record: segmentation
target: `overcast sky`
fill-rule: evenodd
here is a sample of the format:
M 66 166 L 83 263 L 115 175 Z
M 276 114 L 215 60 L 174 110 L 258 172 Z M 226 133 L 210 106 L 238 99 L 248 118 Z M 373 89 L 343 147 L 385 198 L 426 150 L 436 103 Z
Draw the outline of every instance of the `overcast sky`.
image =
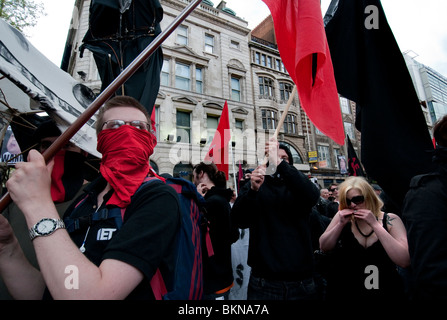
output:
M 402 52 L 412 50 L 418 61 L 432 68 L 447 77 L 447 28 L 445 24 L 447 9 L 447 0 L 382 0 L 387 19 Z M 45 6 L 46 16 L 40 18 L 38 25 L 27 32 L 32 43 L 45 55 L 58 66 L 60 65 L 73 10 L 74 0 L 41 0 Z M 246 20 L 249 28 L 253 28 L 269 15 L 269 10 L 262 0 L 226 0 L 227 7 L 235 11 L 238 16 Z M 331 0 L 321 0 L 323 13 L 325 13 Z M 211 0 L 216 8 L 221 0 Z

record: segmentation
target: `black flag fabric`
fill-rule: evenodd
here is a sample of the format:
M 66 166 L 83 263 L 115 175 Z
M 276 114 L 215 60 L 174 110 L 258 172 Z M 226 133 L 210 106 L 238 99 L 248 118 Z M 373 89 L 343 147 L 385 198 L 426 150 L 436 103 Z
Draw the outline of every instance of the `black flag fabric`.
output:
M 131 0 L 124 1 L 112 0 L 93 0 L 90 5 L 89 18 L 89 28 L 84 37 L 80 50 L 82 58 L 84 49 L 90 50 L 93 54 L 102 83 L 101 92 L 105 89 L 155 38 L 161 31 L 160 22 L 163 17 L 163 9 L 158 0 Z M 152 55 L 126 82 L 117 92 L 118 95 L 130 95 L 141 102 L 151 115 L 160 86 L 160 74 L 163 63 L 163 55 L 161 45 Z
M 362 165 L 357 155 L 350 139 L 348 135 L 347 136 L 347 140 L 348 160 L 348 172 L 349 176 L 365 176 L 365 174 L 363 170 Z
M 368 177 L 377 182 L 394 202 L 401 204 L 408 189 L 411 177 L 428 172 L 431 166 L 431 155 L 428 151 L 433 150 L 430 136 L 417 95 L 403 57 L 388 23 L 380 0 L 332 0 L 338 1 L 338 5 L 331 4 L 330 8 L 337 8 L 331 19 L 330 16 L 325 28 L 334 68 L 335 77 L 339 94 L 357 103 L 358 112 L 356 122 L 361 133 L 361 159 Z

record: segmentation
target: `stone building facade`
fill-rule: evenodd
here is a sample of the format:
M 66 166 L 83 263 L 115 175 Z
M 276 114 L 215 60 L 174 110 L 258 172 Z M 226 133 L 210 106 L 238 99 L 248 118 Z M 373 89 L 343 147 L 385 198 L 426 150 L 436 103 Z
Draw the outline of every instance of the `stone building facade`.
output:
M 247 21 L 242 19 L 222 1 L 216 5 L 208 0 L 201 3 L 162 44 L 164 62 L 161 74 L 161 84 L 155 107 L 158 139 L 158 145 L 151 159 L 152 165 L 160 172 L 190 178 L 193 165 L 203 160 L 213 137 L 225 102 L 228 104 L 232 142 L 229 146 L 230 174 L 237 173 L 239 164 L 244 168 L 254 168 L 262 160 L 265 141 L 272 135 L 283 112 L 294 85 L 283 65 L 276 43 L 271 17 L 267 17 L 256 29 L 249 30 Z M 333 182 L 341 182 L 345 176 L 339 173 L 337 155 L 347 156 L 346 147 L 338 145 L 320 133 L 311 123 L 300 107 L 299 98 L 295 97 L 277 139 L 291 147 L 296 167 L 303 172 L 316 178 L 321 186 L 326 186 Z M 63 62 L 63 68 L 74 77 L 89 86 L 94 92 L 99 93 L 101 83 L 92 54 L 86 50 L 81 60 L 78 49 L 87 30 L 90 0 L 75 0 L 75 10 L 78 27 L 69 30 Z M 359 148 L 360 135 L 354 128 L 355 104 L 341 97 L 342 112 L 346 131 L 350 136 L 355 148 Z M 165 13 L 160 28 L 165 29 L 188 4 L 189 0 L 159 0 Z M 318 151 L 317 162 L 309 162 L 308 151 Z M 228 184 L 233 185 L 233 175 Z

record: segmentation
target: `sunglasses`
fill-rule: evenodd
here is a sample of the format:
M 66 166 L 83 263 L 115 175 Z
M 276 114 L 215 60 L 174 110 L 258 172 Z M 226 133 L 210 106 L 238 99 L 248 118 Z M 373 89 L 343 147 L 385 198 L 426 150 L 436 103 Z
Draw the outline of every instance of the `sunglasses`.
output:
M 353 203 L 357 205 L 362 204 L 365 200 L 364 196 L 363 195 L 359 196 L 356 196 L 350 199 L 346 198 L 346 202 L 348 206 L 350 206 L 352 202 Z
M 108 129 L 117 129 L 122 126 L 126 124 L 130 125 L 141 130 L 145 130 L 149 131 L 150 130 L 150 126 L 147 122 L 143 121 L 136 120 L 132 121 L 116 120 L 108 120 L 110 121 L 105 121 L 103 125 L 103 128 Z

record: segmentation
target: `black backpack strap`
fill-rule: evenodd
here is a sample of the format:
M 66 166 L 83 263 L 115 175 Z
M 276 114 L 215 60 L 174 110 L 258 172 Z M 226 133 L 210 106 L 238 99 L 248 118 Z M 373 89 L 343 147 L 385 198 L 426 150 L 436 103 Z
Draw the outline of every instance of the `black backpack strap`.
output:
M 120 208 L 116 207 L 108 208 L 104 208 L 95 212 L 91 215 L 84 216 L 73 218 L 72 219 L 73 213 L 81 204 L 85 202 L 90 195 L 88 192 L 84 197 L 82 197 L 79 201 L 74 207 L 69 217 L 64 217 L 64 222 L 66 226 L 67 232 L 71 233 L 77 230 L 81 230 L 86 228 L 92 224 L 92 222 L 97 221 L 110 219 L 114 219 L 118 230 L 120 229 L 123 223 L 123 220 L 126 208 Z M 159 181 L 160 182 L 164 182 L 156 177 L 148 176 L 144 180 L 140 186 L 135 193 L 135 194 L 145 185 L 149 182 Z

